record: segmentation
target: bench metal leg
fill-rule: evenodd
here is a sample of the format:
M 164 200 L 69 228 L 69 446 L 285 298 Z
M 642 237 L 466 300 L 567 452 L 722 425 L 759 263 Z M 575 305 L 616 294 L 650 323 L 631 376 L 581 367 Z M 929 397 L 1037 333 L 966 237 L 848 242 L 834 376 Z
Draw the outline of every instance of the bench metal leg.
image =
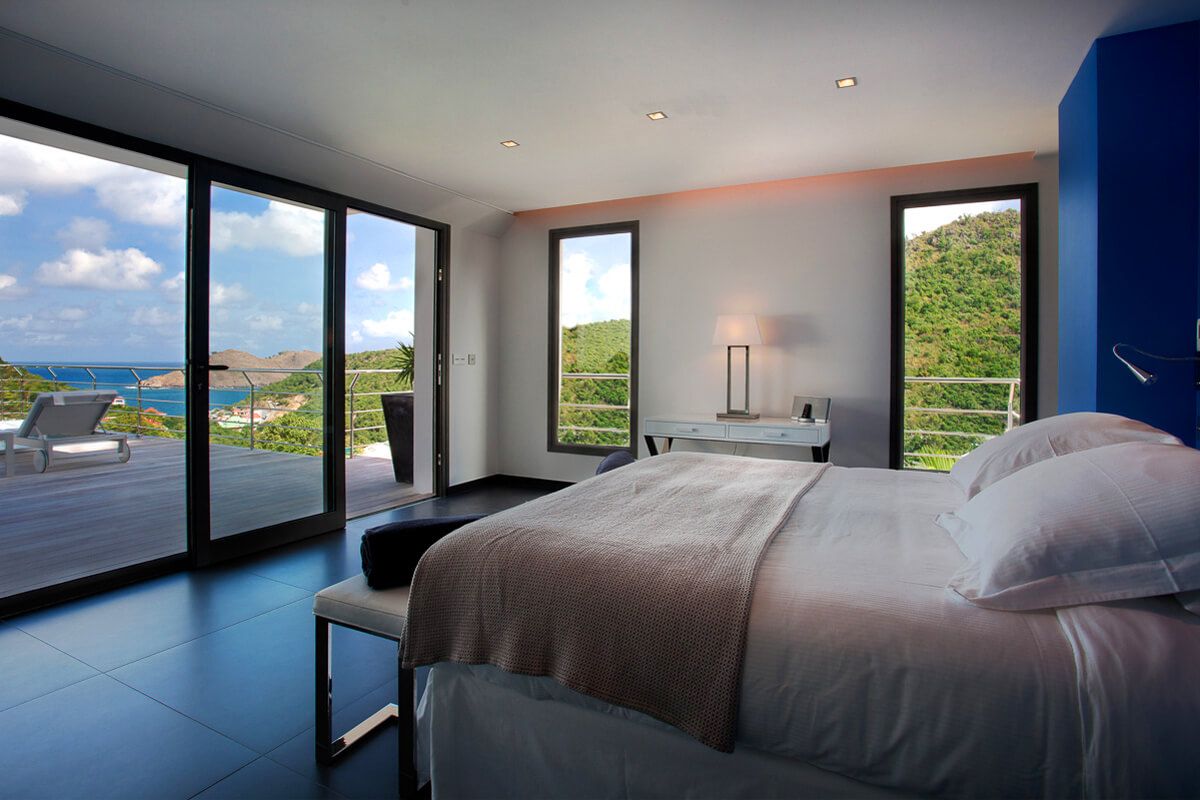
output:
M 403 667 L 404 648 L 400 646 L 397 653 L 399 717 L 398 726 L 399 796 L 407 800 L 418 797 L 418 779 L 416 767 L 414 698 L 415 692 L 414 671 Z
M 348 750 L 394 720 L 399 720 L 399 748 L 400 798 L 413 798 L 417 797 L 417 777 L 415 765 L 415 739 L 414 688 L 413 671 L 403 669 L 403 653 L 398 646 L 398 663 L 399 703 L 386 705 L 336 739 L 332 738 L 333 696 L 331 621 L 316 616 L 315 643 L 315 718 L 316 760 L 323 765 L 329 765 Z

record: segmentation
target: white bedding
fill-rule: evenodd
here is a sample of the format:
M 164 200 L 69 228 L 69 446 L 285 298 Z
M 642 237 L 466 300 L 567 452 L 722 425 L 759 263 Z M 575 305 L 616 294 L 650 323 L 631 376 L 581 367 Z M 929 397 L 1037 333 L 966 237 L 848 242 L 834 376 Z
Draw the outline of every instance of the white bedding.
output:
M 752 605 L 738 719 L 737 748 L 800 762 L 872 785 L 921 795 L 1063 797 L 1123 795 L 1200 794 L 1200 775 L 1188 752 L 1200 710 L 1200 690 L 1188 678 L 1200 654 L 1200 621 L 1169 598 L 1041 612 L 1005 612 L 978 608 L 944 587 L 964 558 L 933 517 L 964 502 L 964 494 L 943 475 L 834 467 L 812 488 L 768 550 L 759 571 Z M 621 724 L 664 728 L 663 724 L 630 710 L 613 707 L 554 684 L 551 679 L 496 675 L 487 679 L 530 698 L 624 718 Z M 437 726 L 471 725 L 471 721 L 429 716 L 439 697 L 423 702 L 423 739 L 439 742 Z M 664 759 L 663 769 L 688 784 L 686 759 L 672 770 Z M 456 769 L 448 753 L 433 759 L 435 769 Z M 571 776 L 569 752 L 560 759 L 564 778 Z M 562 741 L 578 741 L 578 719 L 572 719 L 573 736 Z M 604 755 L 619 771 L 621 754 Z M 485 708 L 477 717 L 493 724 Z M 436 694 L 439 681 L 431 678 L 430 692 Z

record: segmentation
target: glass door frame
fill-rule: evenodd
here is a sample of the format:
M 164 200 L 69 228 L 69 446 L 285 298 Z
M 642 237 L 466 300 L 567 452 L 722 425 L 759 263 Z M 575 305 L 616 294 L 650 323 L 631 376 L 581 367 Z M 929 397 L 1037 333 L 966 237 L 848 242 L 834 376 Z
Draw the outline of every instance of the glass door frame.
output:
M 1020 410 L 1022 423 L 1037 419 L 1039 303 L 1039 211 L 1037 183 L 1028 183 L 891 196 L 891 373 L 889 457 L 890 469 L 903 469 L 905 392 L 905 303 L 906 299 L 904 214 L 907 209 L 929 206 L 1018 199 L 1021 203 L 1020 219 L 1021 229 L 1021 268 L 1020 285 L 1021 297 Z

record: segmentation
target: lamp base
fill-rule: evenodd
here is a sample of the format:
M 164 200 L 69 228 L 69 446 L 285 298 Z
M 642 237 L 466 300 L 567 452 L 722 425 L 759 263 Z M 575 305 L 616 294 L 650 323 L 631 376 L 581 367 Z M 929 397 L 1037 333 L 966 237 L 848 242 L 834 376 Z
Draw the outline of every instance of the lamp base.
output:
M 718 420 L 733 421 L 737 421 L 756 420 L 760 418 L 759 413 L 743 412 L 738 412 L 719 412 L 715 415 Z

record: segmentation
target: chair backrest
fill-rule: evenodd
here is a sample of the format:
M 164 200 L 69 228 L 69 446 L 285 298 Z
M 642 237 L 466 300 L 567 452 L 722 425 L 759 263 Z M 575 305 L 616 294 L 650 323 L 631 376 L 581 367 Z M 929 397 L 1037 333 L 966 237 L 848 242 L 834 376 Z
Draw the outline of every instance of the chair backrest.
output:
M 40 438 L 70 436 L 85 436 L 93 433 L 117 396 L 115 390 L 59 392 L 40 393 L 35 399 L 26 418 L 16 435 L 25 438 Z

